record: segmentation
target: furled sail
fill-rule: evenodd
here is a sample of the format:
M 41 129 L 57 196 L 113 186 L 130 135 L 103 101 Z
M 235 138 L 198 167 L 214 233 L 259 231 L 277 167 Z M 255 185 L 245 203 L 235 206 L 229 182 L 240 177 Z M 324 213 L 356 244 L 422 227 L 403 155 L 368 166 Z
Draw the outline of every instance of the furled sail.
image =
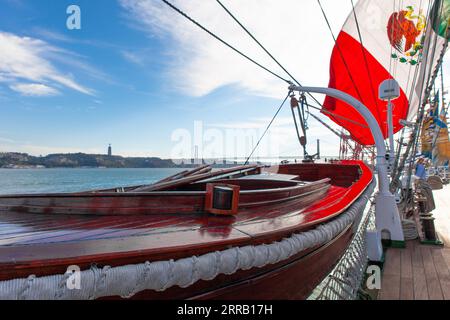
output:
M 378 99 L 378 87 L 382 81 L 393 77 L 399 84 L 401 89 L 399 98 L 393 101 L 393 118 L 394 132 L 398 132 L 402 127 L 400 120 L 412 120 L 415 116 L 430 74 L 436 65 L 445 39 L 442 30 L 447 27 L 450 5 L 450 0 L 406 0 L 402 1 L 388 0 L 360 0 L 348 17 L 337 39 L 331 58 L 329 87 L 341 90 L 360 100 L 375 116 L 385 137 L 387 136 L 386 102 Z M 354 140 L 364 145 L 373 145 L 374 141 L 369 129 L 361 116 L 346 104 L 331 97 L 326 97 L 322 111 L 335 122 L 348 130 Z M 430 19 L 433 9 L 439 9 L 439 19 Z M 437 28 L 428 28 L 433 22 Z

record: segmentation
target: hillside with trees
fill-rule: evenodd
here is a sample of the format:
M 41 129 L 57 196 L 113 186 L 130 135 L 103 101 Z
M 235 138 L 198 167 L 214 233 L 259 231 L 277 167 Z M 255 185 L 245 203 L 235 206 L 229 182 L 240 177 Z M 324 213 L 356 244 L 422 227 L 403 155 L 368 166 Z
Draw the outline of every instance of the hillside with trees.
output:
M 23 153 L 7 152 L 9 153 L 0 153 L 0 168 L 24 168 L 31 167 L 62 168 L 96 167 L 117 168 L 165 168 L 178 167 L 172 160 L 167 160 L 154 157 L 130 157 L 112 156 L 96 154 L 86 154 L 82 153 L 66 154 L 53 154 L 38 157 Z

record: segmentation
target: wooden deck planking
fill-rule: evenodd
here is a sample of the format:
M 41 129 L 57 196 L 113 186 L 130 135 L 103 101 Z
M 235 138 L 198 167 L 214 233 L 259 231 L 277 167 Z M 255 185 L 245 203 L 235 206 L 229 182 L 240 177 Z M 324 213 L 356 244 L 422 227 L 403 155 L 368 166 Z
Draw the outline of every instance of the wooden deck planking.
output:
M 400 280 L 401 280 L 399 275 L 396 275 L 384 274 L 382 279 L 381 286 L 384 289 L 380 292 L 380 296 L 379 299 L 382 300 L 398 300 L 400 296 Z
M 382 277 L 381 287 L 385 289 L 381 291 L 380 299 L 385 300 L 395 300 L 399 299 L 400 295 L 401 277 L 400 268 L 401 258 L 400 251 L 394 250 L 388 250 L 386 253 L 386 262 L 384 266 L 383 279 Z
M 416 242 L 414 241 L 412 242 L 408 242 L 407 249 L 411 252 L 413 275 L 413 295 L 415 300 L 428 300 L 429 298 L 426 279 L 424 270 L 424 266 L 420 250 L 417 250 Z
M 442 292 L 444 300 L 450 300 L 450 270 L 447 265 L 442 254 L 443 250 L 436 249 L 432 249 L 431 252 L 433 260 L 441 287 Z
M 450 186 L 446 186 L 441 190 L 434 190 L 433 193 L 436 205 L 436 209 L 432 212 L 435 219 L 435 226 L 440 239 L 444 241 L 445 247 L 434 246 L 430 245 L 422 245 L 418 240 L 408 241 L 405 249 L 389 248 L 386 253 L 386 259 L 382 279 L 382 287 L 379 293 L 378 299 L 403 300 L 408 300 L 412 298 L 416 300 L 425 300 L 429 299 L 434 300 L 450 300 L 450 198 L 447 197 L 450 190 Z
M 400 288 L 400 294 L 399 299 L 402 300 L 414 300 L 414 282 L 412 276 L 411 278 L 401 277 Z
M 444 250 L 442 251 L 441 252 L 441 253 L 446 263 L 448 268 L 450 269 L 450 250 Z
M 396 275 L 400 276 L 401 272 L 400 274 L 401 257 L 400 251 L 396 250 L 388 250 L 386 253 L 386 262 L 384 268 L 384 274 L 387 275 Z
M 413 278 L 412 263 L 411 251 L 409 250 L 402 250 L 401 253 L 401 277 L 404 278 Z
M 421 250 L 423 262 L 424 262 L 424 270 L 427 282 L 428 293 L 431 300 L 443 300 L 443 295 L 441 287 L 436 270 L 433 259 L 431 254 L 430 247 L 426 246 L 420 246 L 418 250 Z
M 412 261 L 411 252 L 408 250 L 401 250 L 401 264 L 400 275 L 401 279 L 400 286 L 400 300 L 414 300 L 414 287 L 413 274 Z
M 379 293 L 378 299 L 383 300 L 450 300 L 450 248 L 444 248 L 422 245 L 417 241 L 408 241 L 406 249 L 389 248 L 386 253 L 386 259 L 382 277 L 381 289 Z

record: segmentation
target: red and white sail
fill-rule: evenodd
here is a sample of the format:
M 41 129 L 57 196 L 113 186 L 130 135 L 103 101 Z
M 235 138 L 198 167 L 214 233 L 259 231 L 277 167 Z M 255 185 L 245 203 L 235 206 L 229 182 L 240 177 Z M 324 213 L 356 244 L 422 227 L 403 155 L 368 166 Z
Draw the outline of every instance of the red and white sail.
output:
M 388 0 L 360 0 L 355 6 L 355 10 L 351 12 L 338 37 L 331 58 L 329 87 L 335 88 L 348 93 L 362 102 L 372 113 L 376 118 L 385 137 L 387 136 L 386 102 L 378 99 L 378 88 L 381 82 L 392 77 L 399 83 L 401 90 L 401 96 L 394 101 L 393 118 L 394 132 L 399 131 L 402 127 L 399 121 L 403 119 L 413 119 L 415 115 L 422 96 L 424 87 L 422 83 L 427 79 L 427 74 L 436 64 L 443 43 L 436 47 L 437 55 L 431 55 L 426 51 L 427 39 L 433 35 L 433 29 L 428 27 L 431 21 L 428 17 L 435 2 L 439 3 L 441 10 L 450 0 L 406 0 L 402 1 Z M 330 97 L 326 97 L 323 109 L 323 113 L 348 130 L 353 138 L 361 144 L 370 145 L 374 143 L 372 136 L 364 120 L 359 114 L 346 104 Z M 434 41 L 441 41 L 437 37 Z

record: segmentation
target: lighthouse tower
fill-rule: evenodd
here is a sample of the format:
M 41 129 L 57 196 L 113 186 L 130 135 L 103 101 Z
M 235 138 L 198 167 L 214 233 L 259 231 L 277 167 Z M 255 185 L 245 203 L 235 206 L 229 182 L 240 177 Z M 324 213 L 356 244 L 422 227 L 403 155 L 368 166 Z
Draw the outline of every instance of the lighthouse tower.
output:
M 109 144 L 108 151 L 108 156 L 112 156 L 112 149 L 111 144 Z

